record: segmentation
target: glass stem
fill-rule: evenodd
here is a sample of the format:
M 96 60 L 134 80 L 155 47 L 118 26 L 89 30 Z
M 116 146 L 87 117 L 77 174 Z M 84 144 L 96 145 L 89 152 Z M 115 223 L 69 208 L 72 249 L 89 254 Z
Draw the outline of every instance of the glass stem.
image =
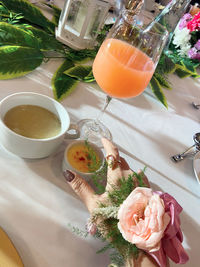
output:
M 107 94 L 104 105 L 97 117 L 95 121 L 98 125 L 98 121 L 101 121 L 102 118 L 105 112 L 105 111 L 109 104 L 112 99 L 112 97 L 111 97 L 108 95 Z

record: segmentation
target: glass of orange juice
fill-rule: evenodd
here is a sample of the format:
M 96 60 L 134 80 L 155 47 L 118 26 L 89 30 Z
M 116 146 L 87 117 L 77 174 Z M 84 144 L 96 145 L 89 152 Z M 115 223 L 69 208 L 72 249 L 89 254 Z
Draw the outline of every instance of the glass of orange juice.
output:
M 168 37 L 168 32 L 163 26 L 155 21 L 152 23 L 147 16 L 142 11 L 139 15 L 135 15 L 132 11 L 124 10 L 111 29 L 101 46 L 97 54 L 93 64 L 93 73 L 97 83 L 100 87 L 107 95 L 106 102 L 99 117 L 95 120 L 87 119 L 80 122 L 79 126 L 82 138 L 86 138 L 92 142 L 97 143 L 101 136 L 111 139 L 111 135 L 108 129 L 100 122 L 100 118 L 108 105 L 112 97 L 119 98 L 130 98 L 138 96 L 144 91 L 152 77 L 159 59 Z

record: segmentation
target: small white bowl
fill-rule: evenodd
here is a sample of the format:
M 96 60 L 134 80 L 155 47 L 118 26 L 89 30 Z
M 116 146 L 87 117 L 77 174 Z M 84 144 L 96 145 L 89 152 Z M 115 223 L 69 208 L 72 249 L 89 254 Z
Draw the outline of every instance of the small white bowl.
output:
M 88 173 L 82 172 L 74 168 L 69 162 L 67 158 L 68 151 L 71 147 L 80 143 L 80 144 L 84 144 L 85 142 L 85 140 L 78 140 L 71 142 L 66 148 L 64 154 L 62 165 L 62 170 L 65 171 L 67 169 L 71 170 L 75 172 L 82 177 L 86 179 L 85 180 L 89 181 L 92 176 L 94 173 L 95 172 L 90 172 Z M 104 155 L 102 151 L 99 147 L 94 144 L 90 142 L 88 142 L 89 144 L 95 151 L 98 155 L 102 163 L 100 167 L 96 172 L 100 171 L 101 167 L 102 168 L 104 161 Z

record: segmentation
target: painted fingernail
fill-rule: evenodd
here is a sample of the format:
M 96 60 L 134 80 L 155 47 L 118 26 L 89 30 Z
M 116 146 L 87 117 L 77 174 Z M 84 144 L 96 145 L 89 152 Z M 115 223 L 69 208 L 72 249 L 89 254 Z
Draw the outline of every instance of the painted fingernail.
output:
M 75 177 L 75 176 L 70 170 L 67 170 L 63 171 L 63 174 L 65 178 L 67 181 L 67 182 L 71 182 Z

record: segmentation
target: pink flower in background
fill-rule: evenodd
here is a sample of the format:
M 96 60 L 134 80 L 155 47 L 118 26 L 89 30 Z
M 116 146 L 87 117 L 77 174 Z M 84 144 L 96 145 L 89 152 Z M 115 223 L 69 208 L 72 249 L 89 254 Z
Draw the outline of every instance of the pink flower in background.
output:
M 138 187 L 137 186 L 122 204 L 119 209 L 118 216 L 119 222 L 118 227 L 125 240 L 129 241 L 131 243 L 135 244 L 138 248 L 149 251 L 154 251 L 160 249 L 160 242 L 163 236 L 163 234 L 167 226 L 170 221 L 170 217 L 165 211 L 165 207 L 163 201 L 158 194 L 154 194 L 150 188 Z
M 200 51 L 199 51 L 194 47 L 192 48 L 188 51 L 188 54 L 189 58 L 199 60 L 200 62 Z
M 199 60 L 200 62 L 200 40 L 198 40 L 196 44 L 195 43 L 194 47 L 191 48 L 188 52 L 188 54 L 189 58 Z
M 196 31 L 200 30 L 200 12 L 196 14 L 192 20 L 188 22 L 187 27 L 190 31 L 190 32 L 195 31 Z
M 189 58 L 194 59 L 196 58 L 198 52 L 196 48 L 195 47 L 191 48 L 188 52 L 188 54 Z
M 197 50 L 200 50 L 200 38 L 194 46 Z
M 181 19 L 179 23 L 179 29 L 181 30 L 186 27 L 187 27 L 188 22 L 192 20 L 192 15 L 188 13 L 186 13 Z

